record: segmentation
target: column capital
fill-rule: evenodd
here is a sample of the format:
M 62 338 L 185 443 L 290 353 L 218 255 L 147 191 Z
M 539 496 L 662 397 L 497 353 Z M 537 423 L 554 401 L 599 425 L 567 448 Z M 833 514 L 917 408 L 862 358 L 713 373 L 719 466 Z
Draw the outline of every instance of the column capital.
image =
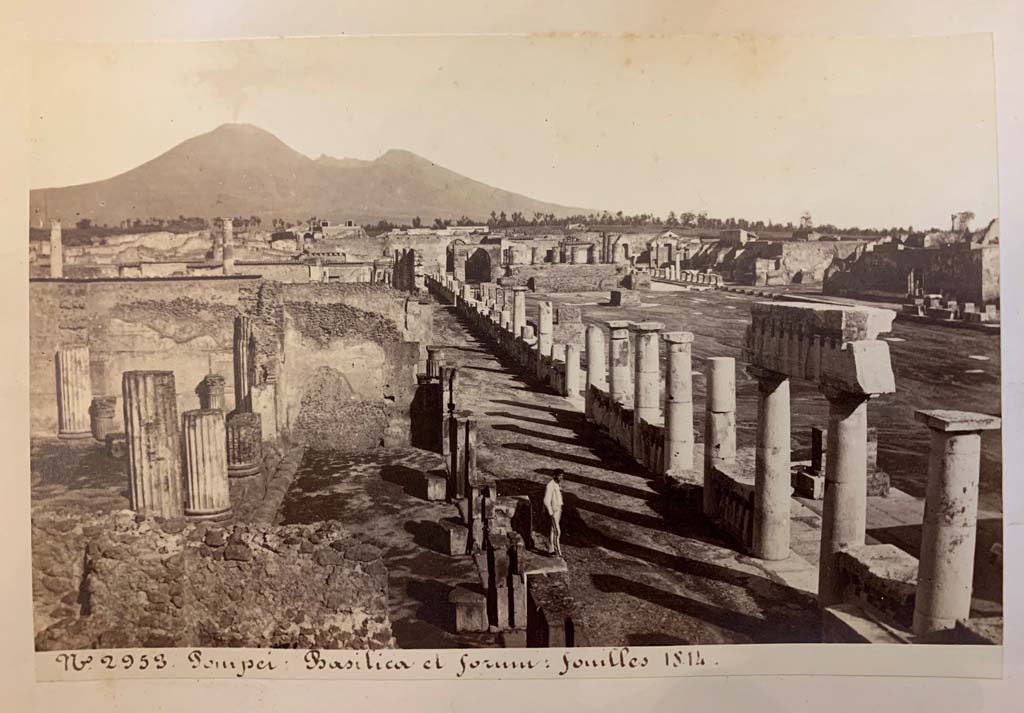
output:
M 525 286 L 518 286 L 518 285 L 512 287 L 513 292 L 526 292 L 528 288 Z
M 858 404 L 876 397 L 880 395 L 870 393 L 850 391 L 829 383 L 823 383 L 819 385 L 819 390 L 829 402 Z
M 694 336 L 692 332 L 678 331 L 674 331 L 670 332 L 662 332 L 661 337 L 663 341 L 669 344 L 691 344 L 694 340 Z
M 625 320 L 613 320 L 605 322 L 605 324 L 613 337 L 617 334 L 624 337 L 623 333 L 630 328 L 630 322 Z
M 659 322 L 649 321 L 643 321 L 641 322 L 629 322 L 629 328 L 633 331 L 640 333 L 648 333 L 659 332 L 664 329 L 664 324 Z
M 1001 418 L 981 413 L 964 411 L 937 409 L 932 410 L 919 410 L 915 412 L 915 420 L 925 424 L 930 429 L 936 431 L 954 433 L 978 432 L 986 430 L 992 430 L 1001 428 Z
M 764 368 L 751 365 L 748 365 L 746 369 L 747 374 L 761 382 L 767 382 L 780 383 L 790 378 L 787 374 Z

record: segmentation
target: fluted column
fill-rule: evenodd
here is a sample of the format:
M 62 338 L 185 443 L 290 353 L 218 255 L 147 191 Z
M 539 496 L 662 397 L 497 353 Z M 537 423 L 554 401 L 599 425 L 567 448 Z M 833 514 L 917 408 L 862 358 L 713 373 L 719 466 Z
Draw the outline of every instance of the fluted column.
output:
M 664 473 L 681 474 L 692 471 L 694 442 L 693 429 L 692 344 L 694 335 L 689 332 L 667 332 L 662 334 L 668 351 L 666 378 L 666 394 L 663 460 Z
M 710 518 L 718 517 L 718 501 L 713 470 L 731 467 L 735 462 L 736 455 L 735 386 L 735 359 L 731 357 L 713 357 L 706 360 L 706 400 L 705 411 L 704 458 L 703 513 Z
M 758 416 L 755 462 L 754 526 L 752 552 L 758 558 L 769 560 L 785 559 L 789 556 L 791 480 L 790 475 L 790 445 L 791 431 L 789 378 L 781 373 L 750 366 L 750 373 L 758 379 Z
M 235 318 L 234 331 L 234 344 L 233 348 L 234 366 L 235 412 L 243 413 L 252 411 L 251 394 L 255 373 L 255 343 L 253 338 L 251 320 L 243 315 Z
M 76 439 L 87 438 L 91 436 L 89 409 L 92 397 L 89 346 L 67 347 L 57 352 L 58 421 L 59 427 L 58 436 L 63 439 Z
M 427 354 L 426 371 L 426 375 L 432 378 L 436 378 L 440 376 L 441 372 L 440 368 L 444 358 L 444 347 L 437 345 L 430 345 L 426 347 Z
M 183 434 L 185 446 L 185 477 L 186 493 L 185 516 L 196 519 L 218 519 L 229 516 L 231 510 L 228 475 L 225 420 L 223 410 L 194 410 L 183 413 Z
M 259 414 L 247 412 L 240 413 L 236 411 L 228 416 L 226 420 L 226 433 L 228 468 L 229 477 L 244 477 L 256 474 L 260 469 L 262 458 L 262 422 Z
M 199 397 L 200 409 L 205 410 L 215 410 L 226 411 L 225 402 L 225 377 L 219 374 L 207 374 L 200 383 L 197 392 Z
M 634 367 L 635 371 L 633 408 L 634 416 L 633 439 L 633 457 L 643 462 L 642 441 L 643 422 L 654 423 L 660 419 L 660 366 L 659 333 L 665 326 L 660 322 L 640 322 L 631 324 L 635 335 L 635 352 Z
M 168 371 L 130 371 L 123 374 L 122 384 L 128 467 L 130 507 L 143 515 L 169 518 L 180 517 L 184 513 L 181 480 L 181 445 L 179 439 L 174 372 Z

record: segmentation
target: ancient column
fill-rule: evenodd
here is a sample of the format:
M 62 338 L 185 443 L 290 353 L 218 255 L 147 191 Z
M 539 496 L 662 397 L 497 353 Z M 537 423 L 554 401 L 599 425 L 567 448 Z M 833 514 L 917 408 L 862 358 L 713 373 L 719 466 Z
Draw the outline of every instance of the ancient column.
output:
M 537 246 L 531 246 L 530 250 L 531 252 L 531 265 L 538 264 L 539 260 L 538 259 L 538 254 L 539 250 Z
M 444 354 L 443 347 L 438 345 L 428 345 L 426 348 L 427 353 L 426 372 L 427 376 L 433 378 L 440 377 L 440 369 L 443 362 Z
M 512 314 L 510 310 L 505 309 L 500 311 L 500 320 L 499 325 L 503 330 L 510 331 L 512 328 Z
M 590 245 L 588 249 L 588 253 L 587 258 L 588 264 L 598 264 L 597 251 L 597 245 Z
M 943 410 L 916 411 L 915 417 L 931 430 L 928 479 L 913 625 L 913 632 L 918 635 L 953 628 L 957 620 L 967 618 L 970 612 L 976 533 L 981 445 L 981 431 L 1001 428 L 1001 419 L 986 414 Z
M 576 251 L 575 247 L 570 245 L 568 248 L 568 260 L 569 264 L 576 264 Z
M 604 335 L 599 326 L 592 324 L 587 326 L 586 335 L 586 359 L 587 365 L 585 390 L 585 412 L 587 416 L 591 417 L 591 386 L 595 386 L 603 389 L 607 389 L 607 377 L 606 368 L 607 356 Z
M 117 432 L 115 415 L 117 399 L 116 395 L 107 397 L 97 397 L 93 399 L 90 409 L 92 438 L 100 442 L 105 442 L 107 434 Z
M 181 447 L 179 436 L 174 373 L 170 371 L 130 371 L 123 374 L 122 387 L 128 466 L 130 507 L 142 515 L 169 518 L 180 517 L 184 511 L 181 482 Z
M 761 559 L 778 560 L 787 558 L 789 554 L 790 530 L 790 497 L 792 491 L 790 481 L 790 390 L 788 377 L 777 372 L 750 366 L 750 373 L 758 379 L 758 394 L 757 435 L 755 457 L 754 523 L 752 553 Z
M 629 355 L 629 322 L 624 320 L 614 320 L 606 323 L 610 333 L 609 346 L 609 362 L 608 381 L 610 397 L 615 402 L 621 405 L 625 404 L 630 400 L 633 388 L 632 381 L 632 374 L 629 367 L 630 362 Z
M 664 457 L 663 468 L 665 473 L 684 474 L 693 470 L 693 451 L 694 447 L 693 418 L 692 358 L 691 349 L 694 336 L 689 332 L 667 332 L 662 334 L 668 353 L 666 377 L 666 397 L 664 435 Z
M 541 379 L 544 375 L 544 357 L 552 358 L 553 334 L 553 304 L 549 301 L 543 301 L 539 303 L 539 311 L 537 343 L 538 350 L 537 369 L 537 377 Z
M 735 463 L 736 451 L 735 390 L 735 359 L 731 357 L 711 357 L 706 360 L 706 396 L 705 413 L 703 511 L 708 518 L 718 517 L 718 502 L 713 469 L 730 467 Z
M 262 422 L 260 414 L 236 411 L 227 416 L 226 423 L 226 434 L 228 473 L 230 477 L 245 477 L 253 475 L 259 472 L 262 460 Z
M 513 307 L 512 314 L 513 336 L 517 338 L 521 337 L 523 329 L 526 325 L 526 292 L 527 288 L 523 286 L 517 286 L 513 288 Z
M 235 317 L 234 330 L 233 352 L 234 364 L 234 387 L 235 411 L 240 413 L 251 411 L 251 388 L 254 382 L 255 370 L 254 358 L 255 354 L 255 343 L 253 338 L 251 320 L 244 316 Z
M 58 436 L 63 439 L 82 439 L 91 437 L 89 409 L 92 397 L 89 349 L 87 345 L 62 349 L 56 353 L 57 371 L 58 421 Z
M 218 519 L 229 516 L 231 509 L 229 489 L 225 423 L 224 413 L 220 410 L 194 410 L 183 413 L 183 434 L 185 446 L 185 477 L 186 493 L 185 516 L 196 519 Z
M 63 278 L 63 256 L 62 243 L 61 220 L 51 220 L 50 244 L 50 278 Z
M 825 483 L 820 548 L 818 597 L 820 606 L 824 607 L 841 602 L 842 596 L 836 575 L 835 560 L 836 553 L 843 548 L 865 544 L 867 494 L 866 493 L 867 463 L 867 395 L 850 393 L 826 387 L 821 387 L 829 403 L 826 443 Z
M 233 237 L 233 222 L 230 218 L 223 221 L 223 256 L 222 269 L 224 275 L 233 275 L 235 271 L 234 244 Z
M 226 411 L 225 404 L 225 377 L 219 374 L 209 374 L 202 379 L 197 389 L 201 410 L 215 410 Z
M 642 422 L 657 423 L 660 415 L 660 364 L 659 333 L 664 327 L 663 323 L 653 322 L 632 323 L 631 328 L 635 334 L 634 385 L 633 409 L 634 413 L 633 434 L 633 454 L 636 459 L 642 459 Z
M 569 398 L 576 399 L 580 396 L 580 355 L 581 349 L 577 344 L 566 344 L 565 354 L 566 372 L 566 394 Z

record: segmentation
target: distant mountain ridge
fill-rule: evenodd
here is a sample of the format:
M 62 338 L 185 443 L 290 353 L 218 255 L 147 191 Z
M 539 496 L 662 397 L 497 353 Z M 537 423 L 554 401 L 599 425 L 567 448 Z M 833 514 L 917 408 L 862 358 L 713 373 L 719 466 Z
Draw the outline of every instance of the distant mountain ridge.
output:
M 382 221 L 407 222 L 419 215 L 427 225 L 435 218 L 454 219 L 464 216 L 483 221 L 491 211 L 518 212 L 531 219 L 536 212 L 562 217 L 599 211 L 550 203 L 496 188 L 453 172 L 413 153 L 392 148 L 373 161 L 322 155 L 314 160 L 294 150 L 271 133 L 249 124 L 227 124 L 187 140 L 148 162 L 110 179 L 67 187 L 33 189 L 30 193 L 31 225 L 56 217 L 70 225 L 85 217 L 97 224 L 117 224 L 124 219 L 237 216 L 302 220 L 314 215 L 336 222 L 348 219 L 361 223 Z

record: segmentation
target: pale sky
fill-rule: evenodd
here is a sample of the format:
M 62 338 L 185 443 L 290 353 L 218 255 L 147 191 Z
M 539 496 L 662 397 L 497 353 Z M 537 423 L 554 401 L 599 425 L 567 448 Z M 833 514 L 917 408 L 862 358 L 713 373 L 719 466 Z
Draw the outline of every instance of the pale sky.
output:
M 30 125 L 33 187 L 66 185 L 108 178 L 157 156 L 181 141 L 233 121 L 260 125 L 303 154 L 372 159 L 390 148 L 407 149 L 474 179 L 550 202 L 630 212 L 706 211 L 713 216 L 797 222 L 804 209 L 819 223 L 868 226 L 946 226 L 953 211 L 974 210 L 979 226 L 998 213 L 994 80 L 990 37 L 972 35 L 948 38 L 892 39 L 764 39 L 686 36 L 653 38 L 563 37 L 394 37 L 116 45 L 39 45 L 34 56 Z

